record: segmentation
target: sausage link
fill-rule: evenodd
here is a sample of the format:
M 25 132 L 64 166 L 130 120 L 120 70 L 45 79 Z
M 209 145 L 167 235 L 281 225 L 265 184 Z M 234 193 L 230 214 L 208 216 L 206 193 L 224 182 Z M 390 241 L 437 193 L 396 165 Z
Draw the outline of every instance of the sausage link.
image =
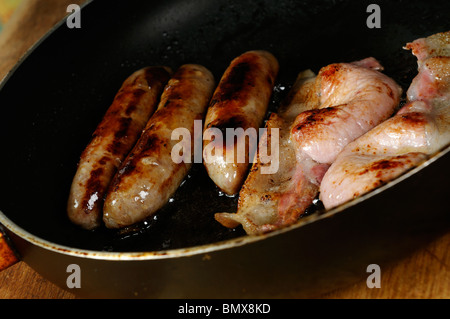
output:
M 255 151 L 257 145 L 256 136 L 250 133 L 257 133 L 262 124 L 267 111 L 274 84 L 279 68 L 278 60 L 270 53 L 265 51 L 248 51 L 233 60 L 225 71 L 221 80 L 212 98 L 205 120 L 203 158 L 205 167 L 210 177 L 221 190 L 229 195 L 233 195 L 237 193 L 242 185 L 249 168 L 250 158 Z M 218 139 L 214 137 L 214 130 L 222 133 L 222 138 Z M 232 137 L 230 130 L 234 131 L 237 138 L 236 142 L 227 137 Z M 246 154 L 241 154 L 243 149 Z
M 142 68 L 135 72 L 125 80 L 110 106 L 95 131 L 90 142 L 81 155 L 77 170 L 71 186 L 67 208 L 68 217 L 73 223 L 90 230 L 101 226 L 103 201 L 107 189 L 119 166 L 136 142 L 149 119 L 155 111 L 161 94 L 172 73 L 168 67 L 159 66 Z
M 128 226 L 144 220 L 153 214 L 165 205 L 185 178 L 191 166 L 194 157 L 191 151 L 190 159 L 179 163 L 172 158 L 172 149 L 179 143 L 176 139 L 172 139 L 172 132 L 177 129 L 188 131 L 190 135 L 187 143 L 193 151 L 195 120 L 203 120 L 215 85 L 212 73 L 202 65 L 188 64 L 180 67 L 168 83 L 163 93 L 157 110 L 148 123 L 141 137 L 119 170 L 110 186 L 105 202 L 103 219 L 106 227 L 114 229 Z

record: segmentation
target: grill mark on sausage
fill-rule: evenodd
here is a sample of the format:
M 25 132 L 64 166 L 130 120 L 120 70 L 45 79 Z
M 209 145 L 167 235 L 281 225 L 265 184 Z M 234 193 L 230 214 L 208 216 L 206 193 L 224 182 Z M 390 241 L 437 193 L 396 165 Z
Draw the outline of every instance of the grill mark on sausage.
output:
M 209 128 L 217 128 L 221 130 L 224 134 L 226 132 L 226 128 L 241 128 L 245 129 L 248 125 L 248 121 L 246 119 L 243 115 L 234 115 L 226 119 L 221 119 L 208 123 L 206 127 Z
M 136 111 L 137 107 L 137 105 L 135 104 L 130 104 L 125 111 L 125 113 L 128 117 L 129 116 L 134 112 Z
M 111 159 L 111 158 L 107 156 L 103 156 L 98 162 L 99 165 L 103 166 L 107 164 Z
M 158 109 L 158 119 L 161 120 L 160 116 L 165 116 L 165 112 L 164 109 L 168 109 L 167 114 L 171 112 L 177 112 L 173 109 L 184 106 L 184 100 L 189 99 L 193 91 L 193 83 L 187 80 L 193 72 L 200 71 L 194 68 L 195 69 L 188 69 L 178 70 L 171 80 L 172 81 L 176 80 L 183 81 L 183 85 L 170 85 L 165 89 L 164 96 L 164 101 L 163 99 L 161 105 Z
M 103 184 L 103 180 L 102 178 L 104 174 L 104 168 L 101 166 L 91 172 L 89 178 L 86 183 L 85 188 L 86 186 L 86 191 L 82 201 L 82 206 L 85 213 L 88 214 L 92 211 L 99 205 L 99 201 L 102 201 L 105 193 L 105 187 Z M 91 199 L 91 197 L 96 194 L 98 198 L 94 203 L 90 205 L 89 202 Z M 102 160 L 107 162 L 107 158 L 103 157 Z
M 129 118 L 120 118 L 119 123 L 119 129 L 115 132 L 114 136 L 115 140 L 118 140 L 123 138 L 128 135 L 127 134 L 129 130 L 132 123 L 132 119 L 128 117 Z
M 119 119 L 116 123 L 117 129 L 114 134 L 113 138 L 111 142 L 107 147 L 107 151 L 114 155 L 119 155 L 127 151 L 127 146 L 124 142 L 123 139 L 127 137 L 130 132 L 131 125 L 132 123 L 132 119 L 128 117 L 124 117 Z
M 111 130 L 115 131 L 113 139 L 107 147 L 107 151 L 114 155 L 118 155 L 128 151 L 128 147 L 123 140 L 128 136 L 133 137 L 134 138 L 136 134 L 140 134 L 140 130 L 134 129 L 131 124 L 133 120 L 131 116 L 137 110 L 137 106 L 142 102 L 148 89 L 141 88 L 137 87 L 144 77 L 146 84 L 149 88 L 151 88 L 156 85 L 160 85 L 168 80 L 170 76 L 169 72 L 162 67 L 151 67 L 146 68 L 143 76 L 137 76 L 131 84 L 125 84 L 115 98 L 114 104 L 104 117 L 103 123 L 94 133 L 94 137 L 105 137 Z M 116 114 L 120 113 L 124 103 L 128 104 L 123 112 L 124 116 L 119 118 Z
M 234 147 L 236 144 L 234 140 L 229 141 L 226 137 L 227 137 L 227 129 L 238 129 L 242 128 L 244 131 L 252 125 L 250 125 L 244 115 L 239 114 L 235 114 L 237 115 L 233 115 L 226 119 L 219 119 L 215 121 L 208 123 L 206 126 L 207 129 L 211 128 L 215 128 L 219 129 L 222 133 L 223 139 L 221 147 L 225 148 Z M 213 138 L 211 142 L 215 141 L 214 140 L 214 135 Z M 217 147 L 221 145 L 216 145 Z
M 136 89 L 131 92 L 127 92 L 127 96 L 131 98 L 126 109 L 125 108 L 125 113 L 128 117 L 129 116 L 134 112 L 137 110 L 137 106 L 141 101 L 143 97 L 146 92 L 146 90 L 142 89 Z
M 189 82 L 185 80 L 189 73 L 195 72 L 196 69 L 189 70 L 183 69 L 177 72 L 172 78 L 172 81 L 179 79 L 184 81 L 184 85 L 180 86 L 168 86 L 164 92 L 165 100 L 154 114 L 152 121 L 148 123 L 145 129 L 147 133 L 142 135 L 141 139 L 138 142 L 125 161 L 125 165 L 120 170 L 117 174 L 111 187 L 112 191 L 117 190 L 123 179 L 128 176 L 137 172 L 138 170 L 137 165 L 142 159 L 152 154 L 161 152 L 162 148 L 167 147 L 167 142 L 156 134 L 149 134 L 149 132 L 153 130 L 157 131 L 161 125 L 160 123 L 166 123 L 168 118 L 173 117 L 174 109 L 183 105 L 183 99 L 187 97 L 192 91 L 192 85 L 189 85 Z M 126 126 L 124 122 L 124 128 Z
M 219 87 L 211 101 L 211 106 L 217 104 L 221 101 L 228 101 L 232 100 L 245 99 L 249 92 L 244 88 L 249 87 L 255 87 L 254 78 L 254 72 L 257 72 L 257 66 L 249 60 L 253 57 L 252 56 L 248 56 L 244 58 L 243 57 L 242 61 L 231 68 L 229 73 L 225 75 L 225 78 L 220 82 Z

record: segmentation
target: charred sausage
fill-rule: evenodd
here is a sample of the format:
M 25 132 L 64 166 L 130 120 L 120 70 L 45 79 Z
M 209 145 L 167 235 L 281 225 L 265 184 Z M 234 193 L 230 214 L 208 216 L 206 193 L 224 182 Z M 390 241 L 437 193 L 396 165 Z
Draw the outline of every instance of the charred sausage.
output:
M 71 187 L 67 208 L 68 217 L 74 223 L 86 229 L 94 229 L 101 225 L 103 200 L 108 186 L 121 163 L 135 144 L 149 119 L 156 109 L 162 91 L 172 72 L 169 68 L 156 66 L 144 68 L 135 72 L 125 80 L 99 125 L 97 127 L 90 142 L 82 153 Z
M 249 163 L 252 159 L 257 146 L 253 133 L 261 127 L 267 111 L 274 84 L 279 68 L 278 60 L 270 53 L 265 51 L 248 51 L 233 60 L 225 71 L 213 96 L 205 118 L 203 158 L 205 167 L 210 177 L 221 190 L 229 195 L 233 195 L 237 193 L 242 185 L 249 169 Z M 235 130 L 236 142 L 233 135 L 230 141 L 230 130 Z M 222 138 L 216 138 L 221 134 Z
M 186 131 L 190 137 L 186 144 L 193 149 L 195 120 L 202 121 L 214 89 L 214 79 L 212 73 L 201 65 L 187 64 L 180 67 L 168 83 L 163 93 L 157 110 L 148 123 L 141 137 L 119 170 L 110 186 L 104 205 L 104 220 L 106 227 L 114 229 L 125 227 L 144 220 L 156 212 L 165 205 L 184 179 L 192 165 L 194 152 L 191 152 L 187 159 L 180 162 L 174 161 L 172 151 L 179 142 L 172 138 L 172 133 L 176 130 Z

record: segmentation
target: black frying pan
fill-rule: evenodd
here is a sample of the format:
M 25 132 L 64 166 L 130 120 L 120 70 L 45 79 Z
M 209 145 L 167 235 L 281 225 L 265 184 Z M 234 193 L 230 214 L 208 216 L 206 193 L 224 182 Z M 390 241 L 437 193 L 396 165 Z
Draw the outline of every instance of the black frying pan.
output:
M 210 69 L 218 80 L 231 60 L 247 50 L 267 49 L 279 59 L 281 68 L 271 106 L 274 111 L 299 71 L 309 68 L 317 72 L 322 66 L 335 62 L 347 62 L 373 56 L 383 63 L 385 72 L 406 89 L 416 73 L 416 59 L 401 47 L 407 42 L 449 29 L 450 2 L 435 3 L 428 1 L 378 1 L 381 11 L 381 28 L 369 29 L 366 23 L 368 1 L 201 1 L 131 1 L 103 2 L 96 0 L 83 7 L 81 29 L 69 29 L 64 21 L 31 51 L 2 84 L 0 95 L 0 129 L 1 165 L 0 220 L 22 259 L 48 279 L 66 289 L 67 265 L 75 263 L 82 268 L 82 288 L 72 292 L 88 297 L 260 297 L 311 296 L 366 276 L 365 267 L 374 261 L 381 265 L 407 253 L 450 228 L 448 208 L 443 199 L 448 195 L 449 149 L 445 150 L 417 169 L 374 192 L 325 214 L 314 213 L 303 223 L 265 236 L 247 237 L 241 229 L 228 230 L 213 220 L 214 212 L 235 210 L 237 199 L 222 196 L 207 176 L 201 164 L 196 165 L 171 202 L 150 222 L 122 231 L 97 230 L 88 232 L 73 226 L 66 217 L 65 209 L 68 193 L 80 154 L 124 79 L 136 69 L 149 65 L 167 65 L 175 69 L 183 63 L 199 63 Z

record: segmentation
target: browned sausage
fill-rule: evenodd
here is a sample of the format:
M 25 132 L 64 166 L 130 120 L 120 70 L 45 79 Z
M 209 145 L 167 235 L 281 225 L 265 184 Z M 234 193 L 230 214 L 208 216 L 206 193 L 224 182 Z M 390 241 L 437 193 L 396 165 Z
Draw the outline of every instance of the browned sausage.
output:
M 143 129 L 155 110 L 159 100 L 160 95 L 172 72 L 168 67 L 148 67 L 137 71 L 125 80 L 101 122 L 96 129 L 90 142 L 83 152 L 79 161 L 78 168 L 72 183 L 67 208 L 69 218 L 74 223 L 86 229 L 93 229 L 101 225 L 103 201 L 107 188 L 118 167 L 137 141 Z
M 256 136 L 251 134 L 252 132 L 257 134 L 267 112 L 274 84 L 279 68 L 278 60 L 270 53 L 265 51 L 249 51 L 234 59 L 226 70 L 212 98 L 205 120 L 204 150 L 203 155 L 204 164 L 210 177 L 221 190 L 229 195 L 233 195 L 237 193 L 242 185 L 249 169 L 249 163 L 257 145 Z M 227 139 L 227 129 L 236 130 L 237 141 Z M 218 139 L 210 134 L 213 129 L 222 131 L 222 138 Z M 246 154 L 241 154 L 243 149 Z
M 182 143 L 176 139 L 172 139 L 172 133 L 176 130 L 183 130 L 189 133 L 188 143 L 193 151 L 195 120 L 202 121 L 206 112 L 207 106 L 214 89 L 214 78 L 210 71 L 199 65 L 188 64 L 180 67 L 169 82 L 163 93 L 157 110 L 148 123 L 141 137 L 119 170 L 110 187 L 105 201 L 103 218 L 107 228 L 119 228 L 131 225 L 143 220 L 152 215 L 167 203 L 186 176 L 193 162 L 194 152 L 192 151 L 187 161 L 178 163 L 172 159 L 172 151 L 177 144 Z

